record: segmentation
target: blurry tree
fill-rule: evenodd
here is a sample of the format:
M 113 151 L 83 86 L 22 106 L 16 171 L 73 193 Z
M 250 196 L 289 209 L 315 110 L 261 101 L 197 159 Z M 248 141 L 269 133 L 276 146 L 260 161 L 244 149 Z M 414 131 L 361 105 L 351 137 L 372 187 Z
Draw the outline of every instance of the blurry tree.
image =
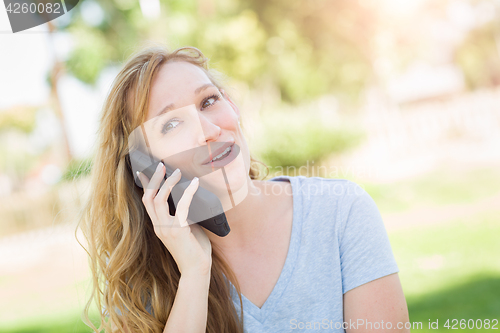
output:
M 67 130 L 65 120 L 64 114 L 62 108 L 58 89 L 58 85 L 59 79 L 64 70 L 64 63 L 59 60 L 55 55 L 54 57 L 54 62 L 48 74 L 48 78 L 50 89 L 50 103 L 52 108 L 59 119 L 62 133 L 62 142 L 64 151 L 63 153 L 64 163 L 69 163 L 72 159 L 72 154 L 70 148 Z M 50 20 L 47 24 L 50 33 L 49 36 L 49 41 L 53 42 L 51 39 L 53 33 L 58 30 Z M 51 43 L 52 48 L 54 48 L 53 44 Z
M 266 89 L 271 85 L 277 87 L 284 102 L 300 105 L 324 94 L 333 94 L 344 103 L 355 103 L 368 81 L 373 79 L 374 56 L 372 52 L 371 42 L 376 32 L 377 14 L 372 8 L 360 4 L 360 1 L 344 0 L 329 1 L 323 0 L 306 1 L 264 0 L 160 0 L 160 11 L 153 15 L 145 8 L 145 3 L 153 4 L 156 0 L 110 0 L 104 1 L 84 0 L 70 12 L 71 19 L 66 22 L 60 21 L 59 28 L 73 34 L 74 47 L 65 65 L 70 73 L 87 84 L 94 85 L 103 69 L 109 66 L 119 65 L 146 40 L 161 42 L 173 48 L 189 45 L 199 48 L 210 60 L 210 66 L 236 80 L 244 82 L 257 93 Z M 260 152 L 271 165 L 299 165 L 312 156 L 317 159 L 322 155 L 347 149 L 359 141 L 359 136 L 338 131 L 334 134 L 328 134 L 328 129 L 308 124 L 301 132 L 307 140 L 302 141 L 306 148 L 301 156 L 285 156 L 292 149 L 284 149 L 281 155 L 272 148 Z M 297 134 L 290 133 L 302 127 L 295 126 L 276 138 L 276 145 Z M 68 170 L 68 178 L 82 173 Z
M 361 5 L 359 1 L 343 0 L 330 1 L 322 0 L 317 1 L 255 0 L 250 2 L 251 8 L 258 14 L 259 20 L 270 37 L 266 43 L 268 68 L 279 85 L 284 99 L 293 102 L 297 102 L 326 93 L 334 93 L 340 97 L 345 96 L 351 101 L 356 100 L 359 94 L 372 74 L 373 57 L 371 51 L 371 42 L 376 32 L 377 13 Z
M 59 28 L 69 32 L 74 36 L 73 40 L 75 44 L 69 58 L 65 64 L 68 71 L 81 81 L 91 85 L 95 84 L 101 72 L 105 67 L 122 61 L 133 46 L 142 38 L 146 39 L 148 35 L 144 30 L 144 23 L 140 24 L 142 19 L 138 1 L 118 0 L 97 2 L 93 0 L 87 0 L 82 2 L 69 12 L 71 19 L 67 25 L 60 25 Z M 92 18 L 93 15 L 98 19 Z
M 145 40 L 165 42 L 173 48 L 188 45 L 198 47 L 210 58 L 211 64 L 232 78 L 245 82 L 252 88 L 264 87 L 270 82 L 278 87 L 284 101 L 298 104 L 327 93 L 333 94 L 345 101 L 355 102 L 367 84 L 379 80 L 380 73 L 374 69 L 380 64 L 380 44 L 391 44 L 384 57 L 399 71 L 427 52 L 425 29 L 420 25 L 446 19 L 449 0 L 434 1 L 422 6 L 418 15 L 399 17 L 390 16 L 375 2 L 367 0 L 318 0 L 310 1 L 264 0 L 111 0 L 102 1 L 84 0 L 70 12 L 71 19 L 59 28 L 74 34 L 75 46 L 66 65 L 70 72 L 85 83 L 94 84 L 102 70 L 107 66 L 120 63 Z M 498 70 L 499 28 L 497 21 L 474 31 L 457 52 L 456 60 L 463 69 L 470 85 L 496 84 Z M 159 7 L 158 15 L 151 15 L 145 6 L 156 1 Z M 404 22 L 405 18 L 411 18 L 411 22 Z M 490 0 L 469 0 L 473 2 Z
M 500 85 L 500 23 L 496 21 L 491 22 L 471 31 L 460 47 L 457 49 L 455 57 L 458 64 L 464 73 L 469 88 L 474 89 L 484 87 Z
M 314 98 L 325 93 L 335 93 L 354 102 L 372 72 L 370 46 L 376 15 L 357 1 L 345 0 L 328 1 L 322 0 L 313 1 L 257 0 L 244 1 L 238 0 L 170 0 L 161 2 L 161 12 L 158 17 L 144 17 L 139 0 L 111 0 L 99 2 L 92 0 L 85 0 L 71 11 L 72 18 L 66 26 L 59 27 L 74 34 L 75 47 L 66 65 L 71 73 L 84 82 L 94 84 L 103 68 L 109 65 L 120 63 L 144 40 L 162 41 L 173 47 L 192 45 L 202 50 L 217 68 L 231 77 L 246 82 L 253 88 L 270 81 L 279 87 L 283 100 L 295 103 Z M 101 16 L 101 20 L 92 18 L 92 10 L 95 18 Z
M 359 145 L 366 135 L 358 128 L 352 128 L 345 126 L 326 126 L 315 119 L 307 118 L 299 115 L 294 116 L 289 114 L 280 116 L 276 115 L 264 121 L 264 133 L 252 143 L 252 151 L 268 165 L 273 168 L 282 167 L 291 167 L 298 168 L 310 162 L 320 163 L 324 159 L 329 157 L 333 154 L 344 152 Z M 282 123 L 282 126 L 276 126 L 277 122 Z

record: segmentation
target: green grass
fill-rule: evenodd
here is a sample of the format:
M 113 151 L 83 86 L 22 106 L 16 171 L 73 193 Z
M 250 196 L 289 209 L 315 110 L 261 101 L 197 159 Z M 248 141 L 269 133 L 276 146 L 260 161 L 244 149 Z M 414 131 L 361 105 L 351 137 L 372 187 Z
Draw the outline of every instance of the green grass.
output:
M 424 294 L 420 296 L 407 297 L 410 319 L 411 322 L 422 322 L 422 331 L 440 331 L 444 332 L 449 330 L 443 326 L 448 319 L 452 325 L 452 320 L 473 319 L 475 323 L 477 319 L 485 320 L 486 319 L 500 319 L 500 275 L 476 274 L 469 277 L 467 281 L 442 289 L 436 292 Z M 429 330 L 429 319 L 432 323 L 438 321 L 439 330 Z M 481 331 L 474 328 L 466 331 Z M 500 328 L 500 324 L 495 327 Z
M 75 159 L 71 161 L 64 171 L 62 177 L 61 175 L 61 180 L 66 182 L 67 181 L 72 181 L 78 178 L 86 176 L 90 174 L 92 166 L 93 160 L 92 158 L 88 158 L 84 159 L 79 160 Z
M 399 274 L 407 300 L 411 321 L 423 322 L 423 329 L 418 331 L 429 331 L 427 322 L 439 320 L 439 329 L 434 331 L 448 331 L 443 326 L 447 319 L 500 319 L 500 243 L 498 238 L 500 234 L 500 211 L 489 211 L 468 220 L 457 220 L 453 222 L 421 229 L 403 230 L 389 233 L 389 237 L 400 270 Z
M 387 213 L 405 211 L 417 206 L 436 206 L 450 204 L 455 204 L 468 203 L 500 193 L 500 173 L 497 168 L 489 167 L 480 168 L 464 171 L 458 171 L 450 167 L 440 169 L 424 175 L 409 180 L 399 181 L 388 184 L 380 184 L 360 183 L 373 198 L 376 202 L 381 212 Z
M 448 223 L 420 229 L 402 230 L 388 233 L 400 271 L 400 277 L 405 280 L 405 295 L 418 295 L 443 289 L 453 283 L 459 283 L 468 281 L 470 276 L 477 273 L 498 275 L 500 278 L 500 261 L 497 257 L 500 253 L 500 244 L 499 240 L 500 230 L 500 211 L 494 211 L 476 216 L 470 220 L 458 220 Z
M 77 314 L 69 318 L 62 316 L 57 321 L 55 320 L 51 322 L 35 322 L 30 324 L 26 324 L 20 325 L 15 328 L 3 328 L 0 330 L 4 333 L 88 333 L 93 331 L 89 327 L 85 325 Z
M 81 315 L 82 309 L 77 310 L 73 308 L 62 312 L 49 315 L 44 318 L 40 318 L 40 316 L 34 316 L 32 317 L 28 316 L 21 322 L 5 324 L 0 323 L 0 332 L 5 333 L 86 333 L 93 332 L 89 327 L 84 324 Z M 91 321 L 97 326 L 99 321 L 98 312 L 93 310 L 90 315 Z

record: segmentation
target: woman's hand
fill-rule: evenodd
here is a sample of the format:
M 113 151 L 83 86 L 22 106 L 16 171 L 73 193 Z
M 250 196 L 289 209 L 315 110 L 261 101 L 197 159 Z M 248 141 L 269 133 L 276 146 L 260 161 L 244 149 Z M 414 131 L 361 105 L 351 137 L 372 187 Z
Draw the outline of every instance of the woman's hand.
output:
M 142 172 L 137 174 L 143 186 L 144 192 L 142 200 L 153 224 L 155 233 L 163 243 L 177 263 L 179 271 L 183 274 L 193 274 L 197 275 L 210 273 L 212 261 L 211 253 L 212 249 L 210 241 L 200 225 L 196 224 L 187 224 L 187 218 L 190 204 L 199 184 L 198 177 L 194 178 L 184 192 L 178 203 L 175 216 L 170 216 L 167 199 L 173 187 L 181 178 L 181 173 L 178 168 L 167 179 L 158 191 L 158 188 L 164 178 L 165 170 L 164 164 L 160 162 L 150 181 Z

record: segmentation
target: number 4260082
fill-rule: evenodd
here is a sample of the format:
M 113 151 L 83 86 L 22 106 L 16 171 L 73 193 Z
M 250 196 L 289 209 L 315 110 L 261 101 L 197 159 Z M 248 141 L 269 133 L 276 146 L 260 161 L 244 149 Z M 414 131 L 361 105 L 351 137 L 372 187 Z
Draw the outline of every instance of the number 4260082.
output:
M 498 319 L 476 319 L 478 320 L 470 319 L 466 320 L 465 318 L 460 320 L 456 319 L 451 319 L 451 323 L 449 318 L 443 326 L 449 329 L 494 329 L 498 330 Z
M 25 3 L 19 4 L 21 3 L 9 3 L 7 7 L 6 6 L 6 11 L 9 13 L 54 13 L 58 14 L 61 13 L 61 3 L 55 3 L 53 4 L 48 2 L 46 3 L 30 3 L 32 4 Z

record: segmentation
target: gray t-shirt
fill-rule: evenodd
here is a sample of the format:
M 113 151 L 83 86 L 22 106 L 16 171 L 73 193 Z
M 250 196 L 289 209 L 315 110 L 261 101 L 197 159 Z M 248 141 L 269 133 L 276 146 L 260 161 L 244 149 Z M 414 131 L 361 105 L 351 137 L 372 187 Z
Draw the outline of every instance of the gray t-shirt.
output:
M 294 177 L 281 176 L 270 179 L 272 181 L 290 181 L 293 194 L 293 220 L 290 244 L 284 266 L 277 282 L 263 306 L 259 308 L 242 295 L 244 315 L 244 327 L 246 333 L 276 333 L 307 329 L 325 330 L 343 332 L 343 294 L 356 287 L 389 274 L 399 272 L 381 216 L 373 199 L 358 185 L 353 181 L 300 176 Z M 240 310 L 239 298 L 233 285 L 231 283 L 231 293 L 238 315 Z M 147 310 L 151 313 L 149 303 Z
M 293 194 L 293 221 L 290 245 L 283 269 L 273 290 L 261 308 L 255 305 L 242 294 L 245 333 L 275 333 L 306 329 L 311 329 L 343 332 L 343 294 L 349 290 L 376 279 L 399 271 L 380 213 L 373 199 L 358 185 L 353 181 L 299 176 L 295 177 L 281 176 L 270 179 L 274 181 L 290 181 Z M 231 292 L 238 314 L 240 310 L 239 299 L 231 283 Z

